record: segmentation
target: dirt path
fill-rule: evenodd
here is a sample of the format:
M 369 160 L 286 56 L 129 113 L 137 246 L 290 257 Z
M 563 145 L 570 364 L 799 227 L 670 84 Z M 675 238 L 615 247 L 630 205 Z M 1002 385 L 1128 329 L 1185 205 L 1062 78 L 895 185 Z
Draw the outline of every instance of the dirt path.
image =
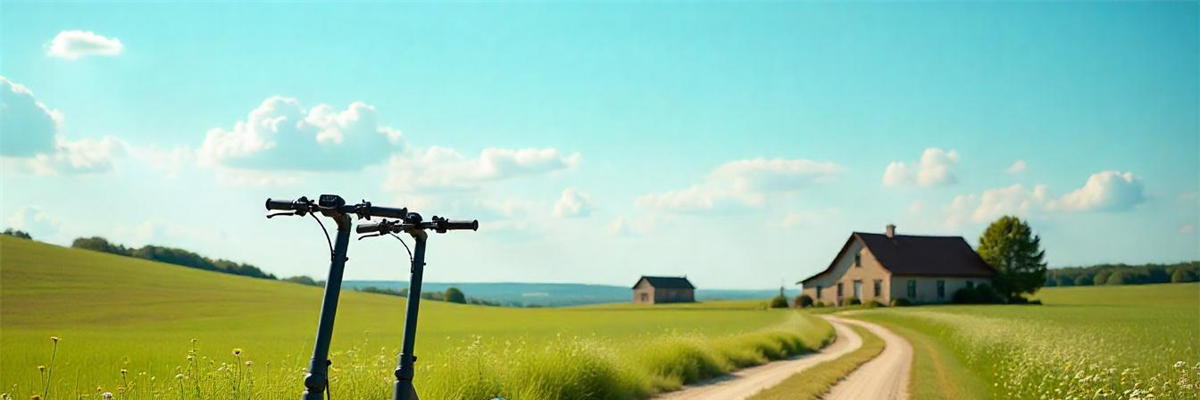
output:
M 821 362 L 834 359 L 859 348 L 862 343 L 861 338 L 845 324 L 854 323 L 839 319 L 826 318 L 834 327 L 837 337 L 835 342 L 819 352 L 770 363 L 737 371 L 729 375 L 686 386 L 681 390 L 664 394 L 655 398 L 661 400 L 741 400 L 749 397 L 764 389 L 774 386 L 794 374 Z
M 876 324 L 859 321 L 829 317 L 828 320 L 857 325 L 869 330 L 884 340 L 885 348 L 876 358 L 863 365 L 834 387 L 830 393 L 822 398 L 825 400 L 906 400 L 909 396 L 907 389 L 913 357 L 913 350 L 910 344 L 901 337 Z

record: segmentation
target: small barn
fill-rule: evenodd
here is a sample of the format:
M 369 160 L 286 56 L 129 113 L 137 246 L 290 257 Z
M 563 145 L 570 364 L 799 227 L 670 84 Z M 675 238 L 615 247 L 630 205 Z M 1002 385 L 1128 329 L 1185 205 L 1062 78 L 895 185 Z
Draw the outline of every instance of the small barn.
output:
M 634 304 L 648 304 L 694 302 L 695 298 L 694 293 L 696 287 L 685 277 L 668 277 L 642 276 L 632 288 Z

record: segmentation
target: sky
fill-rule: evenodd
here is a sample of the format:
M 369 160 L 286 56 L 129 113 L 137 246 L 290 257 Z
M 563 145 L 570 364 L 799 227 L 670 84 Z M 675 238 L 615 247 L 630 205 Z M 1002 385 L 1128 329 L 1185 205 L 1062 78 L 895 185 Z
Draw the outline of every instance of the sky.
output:
M 1200 3 L 1194 2 L 380 2 L 4 2 L 0 14 L 0 226 L 28 231 L 37 239 L 66 246 L 76 237 L 99 235 L 126 245 L 166 245 L 251 264 L 280 276 L 328 274 L 327 244 L 312 218 L 264 218 L 264 199 L 334 194 L 451 218 L 480 219 L 480 231 L 431 236 L 426 281 L 571 282 L 632 285 L 640 275 L 686 275 L 700 288 L 769 288 L 798 281 L 824 269 L 852 231 L 881 232 L 891 222 L 900 234 L 956 235 L 975 245 L 988 222 L 1010 213 L 1026 219 L 1039 234 L 1050 266 L 1200 260 Z M 406 254 L 398 243 L 376 239 L 351 243 L 346 279 L 407 279 Z

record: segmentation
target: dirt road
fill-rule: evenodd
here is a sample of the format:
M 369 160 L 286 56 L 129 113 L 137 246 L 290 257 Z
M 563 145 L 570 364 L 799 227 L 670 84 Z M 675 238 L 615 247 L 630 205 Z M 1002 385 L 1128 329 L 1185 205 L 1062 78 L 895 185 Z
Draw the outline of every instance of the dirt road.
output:
M 912 346 L 901 337 L 878 325 L 860 321 L 830 317 L 827 320 L 856 325 L 867 329 L 885 341 L 885 348 L 876 358 L 863 365 L 835 386 L 829 394 L 822 398 L 825 400 L 908 400 L 908 392 L 907 388 L 913 356 Z
M 834 326 L 837 337 L 835 342 L 819 352 L 800 356 L 738 371 L 729 375 L 687 386 L 678 391 L 667 393 L 655 398 L 662 400 L 741 400 L 749 397 L 764 389 L 774 386 L 797 372 L 804 370 L 821 362 L 834 359 L 859 348 L 862 344 L 861 338 L 847 326 L 845 320 L 826 318 Z

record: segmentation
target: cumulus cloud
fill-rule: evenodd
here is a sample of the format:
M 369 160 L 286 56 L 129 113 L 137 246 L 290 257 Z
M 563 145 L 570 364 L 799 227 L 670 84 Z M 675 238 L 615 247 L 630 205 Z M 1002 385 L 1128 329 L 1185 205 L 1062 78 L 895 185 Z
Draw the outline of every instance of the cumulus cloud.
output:
M 98 140 L 92 139 L 68 140 L 58 131 L 64 118 L 62 113 L 51 109 L 36 99 L 31 90 L 0 75 L 0 134 L 4 138 L 0 142 L 0 154 L 6 168 L 27 171 L 40 175 L 96 173 L 113 170 L 113 160 L 124 155 L 127 146 L 119 139 L 109 136 Z
M 1091 175 L 1084 187 L 1057 198 L 1052 197 L 1045 185 L 1039 185 L 1029 189 L 1019 184 L 1003 188 L 989 189 L 979 194 L 957 195 L 946 209 L 948 215 L 947 223 L 952 226 L 967 223 L 984 223 L 1006 215 L 1016 215 L 1026 217 L 1038 217 L 1054 212 L 1123 211 L 1131 209 L 1145 200 L 1144 189 L 1141 179 L 1128 172 L 1104 171 Z
M 61 223 L 59 219 L 45 212 L 40 207 L 26 206 L 21 208 L 15 213 L 5 219 L 6 227 L 24 231 L 31 234 L 34 238 L 44 238 L 56 234 L 59 230 Z
M 1103 171 L 1090 176 L 1085 186 L 1062 197 L 1054 206 L 1069 211 L 1121 211 L 1130 209 L 1145 201 L 1144 186 L 1142 180 L 1129 172 L 1109 171 Z
M 453 149 L 438 147 L 432 147 L 423 151 L 415 151 L 409 154 L 393 155 L 388 167 L 389 175 L 384 188 L 399 192 L 406 192 L 421 189 L 440 191 L 451 190 L 472 190 L 488 183 L 525 176 L 542 175 L 573 169 L 579 164 L 581 157 L 579 153 L 565 155 L 556 149 L 550 148 L 505 149 L 499 148 L 484 149 L 477 158 L 468 158 Z
M 91 31 L 69 30 L 59 32 L 52 40 L 47 49 L 47 56 L 72 60 L 88 56 L 115 56 L 120 54 L 124 47 L 119 39 L 104 37 Z
M 687 213 L 706 212 L 734 208 L 763 206 L 768 196 L 774 194 L 793 193 L 816 184 L 832 181 L 843 168 L 831 162 L 819 162 L 803 159 L 758 159 L 727 162 L 719 166 L 700 183 L 683 190 L 644 194 L 636 200 L 637 206 L 647 209 L 670 213 Z
M 403 147 L 400 131 L 379 124 L 375 107 L 356 101 L 340 111 L 324 103 L 307 110 L 295 99 L 276 96 L 267 99 L 249 113 L 246 120 L 236 122 L 231 129 L 215 128 L 209 131 L 203 144 L 196 153 L 202 164 L 249 170 L 330 171 L 354 170 L 383 161 L 394 151 Z
M 905 186 L 909 185 L 928 186 L 949 185 L 957 182 L 955 171 L 960 158 L 957 152 L 953 150 L 947 151 L 937 148 L 927 148 L 923 153 L 919 163 L 907 163 L 900 161 L 895 161 L 889 164 L 885 170 L 882 181 L 885 186 Z
M 1027 164 L 1025 160 L 1017 160 L 1005 171 L 1011 175 L 1017 175 L 1025 172 L 1027 168 Z
M 0 130 L 3 134 L 3 141 L 0 146 L 0 156 L 13 157 L 28 157 L 53 152 L 56 147 L 56 138 L 62 118 L 62 113 L 49 108 L 34 97 L 34 93 L 26 87 L 0 76 Z
M 593 202 L 588 194 L 577 190 L 573 188 L 566 188 L 555 203 L 553 209 L 553 214 L 558 217 L 585 217 L 591 214 L 593 206 Z

